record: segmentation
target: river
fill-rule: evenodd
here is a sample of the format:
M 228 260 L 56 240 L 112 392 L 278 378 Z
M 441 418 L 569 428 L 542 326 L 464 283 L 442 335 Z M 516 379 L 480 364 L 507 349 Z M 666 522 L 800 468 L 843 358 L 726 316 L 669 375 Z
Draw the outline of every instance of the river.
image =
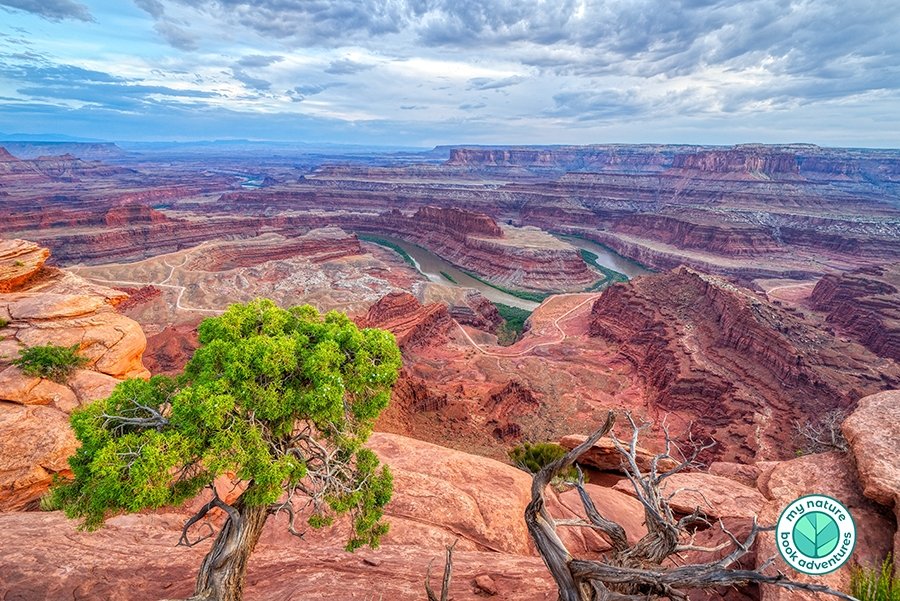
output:
M 447 261 L 424 248 L 400 239 L 378 234 L 378 236 L 400 247 L 412 258 L 420 272 L 433 282 L 476 289 L 491 301 L 525 309 L 530 311 L 536 308 L 540 303 L 519 298 L 492 287 L 468 275 Z M 619 255 L 605 247 L 583 239 L 565 236 L 557 236 L 578 248 L 582 248 L 597 255 L 599 264 L 624 274 L 629 278 L 651 273 L 639 264 Z M 450 276 L 453 280 L 448 279 L 446 275 Z
M 554 236 L 578 248 L 586 250 L 598 256 L 597 262 L 603 266 L 623 274 L 630 279 L 639 276 L 648 274 L 652 272 L 640 264 L 632 260 L 618 254 L 606 247 L 589 240 L 572 236 L 560 235 Z

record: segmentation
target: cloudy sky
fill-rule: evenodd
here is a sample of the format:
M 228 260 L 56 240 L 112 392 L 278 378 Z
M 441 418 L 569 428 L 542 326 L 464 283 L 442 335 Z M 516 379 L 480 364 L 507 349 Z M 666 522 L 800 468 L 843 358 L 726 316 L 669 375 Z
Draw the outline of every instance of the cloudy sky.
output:
M 827 145 L 900 147 L 900 0 L 391 0 L 0 0 L 0 133 L 54 133 L 114 140 L 174 140 L 236 138 L 424 146 L 446 143 L 528 143 L 683 142 L 688 143 L 809 142 Z

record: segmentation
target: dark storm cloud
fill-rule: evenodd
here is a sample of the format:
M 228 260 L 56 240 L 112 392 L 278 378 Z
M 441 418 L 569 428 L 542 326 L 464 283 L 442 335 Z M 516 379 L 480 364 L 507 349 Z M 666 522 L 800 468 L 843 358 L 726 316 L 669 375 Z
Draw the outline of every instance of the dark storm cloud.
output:
M 87 7 L 73 0 L 0 0 L 0 7 L 7 7 L 32 13 L 51 21 L 60 21 L 68 19 L 90 22 L 94 20 Z

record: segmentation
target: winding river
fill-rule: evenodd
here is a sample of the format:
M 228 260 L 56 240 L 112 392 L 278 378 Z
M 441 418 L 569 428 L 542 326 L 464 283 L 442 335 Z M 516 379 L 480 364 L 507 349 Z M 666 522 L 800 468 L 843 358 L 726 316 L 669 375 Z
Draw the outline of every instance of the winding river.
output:
M 430 280 L 437 283 L 476 289 L 491 301 L 528 310 L 534 310 L 540 303 L 519 298 L 492 287 L 470 276 L 452 264 L 424 248 L 400 239 L 380 234 L 378 236 L 402 248 L 414 261 L 418 270 Z M 630 278 L 645 274 L 650 272 L 639 264 L 617 254 L 605 247 L 583 239 L 565 236 L 557 236 L 576 247 L 587 250 L 598 256 L 597 262 L 601 265 L 624 274 Z M 447 275 L 453 278 L 448 280 Z

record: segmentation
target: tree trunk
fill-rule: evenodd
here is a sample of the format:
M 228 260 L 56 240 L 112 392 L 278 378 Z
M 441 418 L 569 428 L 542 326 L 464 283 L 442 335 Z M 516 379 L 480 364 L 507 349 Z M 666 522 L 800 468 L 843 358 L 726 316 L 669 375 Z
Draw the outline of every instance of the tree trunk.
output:
M 248 560 L 258 541 L 268 516 L 268 508 L 264 506 L 246 506 L 239 503 L 230 513 L 211 549 L 204 559 L 197 578 L 195 592 L 189 601 L 242 601 Z

